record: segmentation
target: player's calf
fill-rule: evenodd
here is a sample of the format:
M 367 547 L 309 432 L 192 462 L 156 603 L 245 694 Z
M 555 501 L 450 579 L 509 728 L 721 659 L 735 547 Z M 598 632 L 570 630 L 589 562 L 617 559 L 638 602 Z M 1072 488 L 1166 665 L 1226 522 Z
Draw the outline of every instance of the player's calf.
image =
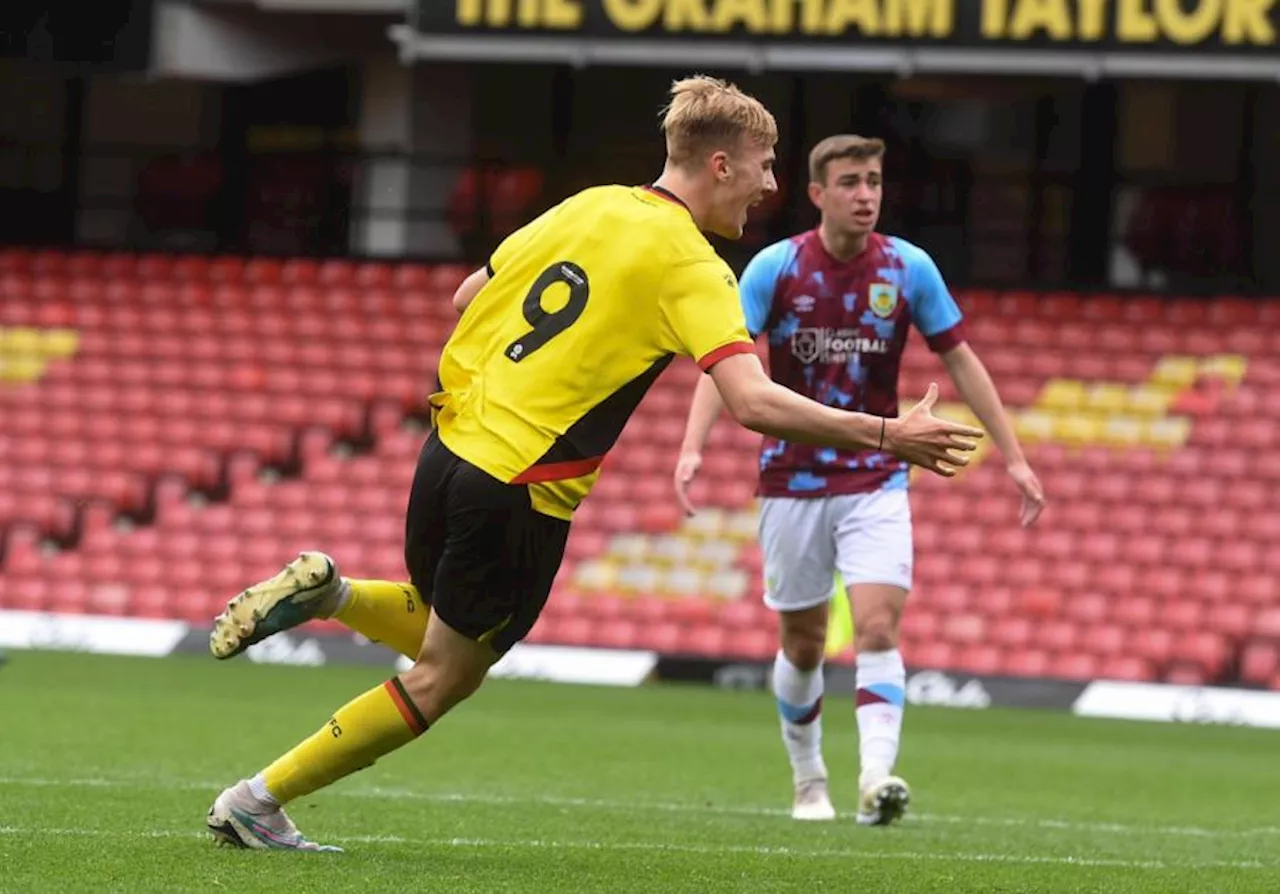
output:
M 471 639 L 456 631 L 440 619 L 428 626 L 423 648 L 414 665 L 399 675 L 406 694 L 427 722 L 433 723 L 458 704 L 472 695 L 482 685 L 489 668 L 497 656 L 488 645 Z
M 822 754 L 822 730 L 823 662 L 827 616 L 825 604 L 817 607 L 779 613 L 781 647 L 775 658 L 772 680 L 783 740 L 793 772 L 794 792 L 792 815 L 796 820 L 830 820 L 836 817 L 828 792 L 827 771 Z
M 856 658 L 856 713 L 860 744 L 860 790 L 875 785 L 893 773 L 899 751 L 905 703 L 906 672 L 902 656 L 897 648 L 899 624 L 907 594 L 906 588 L 878 583 L 859 583 L 850 587 L 850 599 L 854 615 Z

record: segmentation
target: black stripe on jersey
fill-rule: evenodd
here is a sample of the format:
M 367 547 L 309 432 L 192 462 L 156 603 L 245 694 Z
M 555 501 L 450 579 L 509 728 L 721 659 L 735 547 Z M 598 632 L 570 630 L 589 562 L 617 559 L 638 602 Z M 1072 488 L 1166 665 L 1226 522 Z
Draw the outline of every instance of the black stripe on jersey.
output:
M 627 422 L 653 383 L 674 359 L 675 354 L 668 354 L 656 361 L 645 371 L 589 410 L 561 436 L 535 464 L 533 468 L 548 464 L 569 462 L 602 457 L 614 446 Z

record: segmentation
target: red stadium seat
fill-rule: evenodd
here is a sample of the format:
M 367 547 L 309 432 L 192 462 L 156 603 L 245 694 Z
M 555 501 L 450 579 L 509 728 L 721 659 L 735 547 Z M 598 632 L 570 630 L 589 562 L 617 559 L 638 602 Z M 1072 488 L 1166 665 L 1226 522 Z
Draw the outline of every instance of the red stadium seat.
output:
M 775 633 L 756 629 L 731 631 L 725 646 L 725 655 L 742 659 L 771 660 L 777 653 L 777 637 Z
M 1001 616 L 994 621 L 990 631 L 990 636 L 993 642 L 1005 648 L 1013 648 L 1024 647 L 1031 641 L 1035 628 L 1034 622 L 1024 615 Z
M 1242 577 L 1237 581 L 1236 591 L 1244 602 L 1251 605 L 1272 605 L 1280 603 L 1280 584 L 1274 573 L 1266 574 L 1253 573 Z M 1268 556 L 1274 555 L 1273 551 Z
M 1172 655 L 1174 648 L 1174 636 L 1171 631 L 1161 628 L 1151 628 L 1135 630 L 1131 643 L 1132 654 L 1145 659 L 1156 665 L 1163 665 Z
M 1154 673 L 1149 663 L 1143 659 L 1132 655 L 1117 655 L 1103 659 L 1099 664 L 1097 674 L 1099 679 L 1140 682 L 1154 680 Z
M 1112 599 L 1105 594 L 1097 591 L 1086 591 L 1068 596 L 1063 602 L 1063 612 L 1066 617 L 1083 625 L 1095 625 L 1107 618 L 1112 606 Z
M 908 666 L 914 670 L 926 669 L 945 670 L 955 669 L 955 647 L 949 643 L 932 641 L 927 641 L 914 645 L 903 653 Z
M 714 657 L 721 657 L 731 655 L 734 640 L 726 629 L 714 625 L 704 624 L 681 626 L 677 628 L 679 632 L 674 651 L 678 654 Z M 760 649 L 762 643 L 769 642 L 776 650 L 776 645 L 766 638 L 759 637 L 745 647 L 756 650 L 750 655 L 761 657 Z
M 977 643 L 986 639 L 986 621 L 984 617 L 974 614 L 957 614 L 945 617 L 942 626 L 942 635 L 947 641 L 958 644 L 966 644 Z
M 652 624 L 641 625 L 638 629 L 636 644 L 638 648 L 653 650 L 661 654 L 672 655 L 680 654 L 683 649 L 683 639 L 687 629 L 681 624 L 669 621 Z
M 717 626 L 715 620 L 715 609 L 711 601 L 698 597 L 688 597 L 669 601 L 663 617 L 672 619 L 688 626 L 711 625 Z M 649 623 L 658 623 L 657 618 Z
M 1252 631 L 1254 611 L 1249 605 L 1237 601 L 1225 602 L 1209 605 L 1205 612 L 1205 627 L 1223 634 L 1233 641 L 1239 640 Z
M 928 643 L 937 640 L 940 635 L 940 622 L 938 616 L 930 611 L 926 610 L 926 606 L 917 606 L 904 614 L 901 626 L 901 636 L 904 641 L 913 645 L 919 643 Z
M 998 673 L 1003 663 L 1003 657 L 1001 651 L 994 645 L 977 644 L 969 646 L 956 654 L 953 661 L 954 669 L 978 675 L 988 675 Z
M 0 605 L 10 610 L 27 611 L 45 611 L 47 607 L 47 599 L 49 586 L 43 576 L 21 576 L 12 572 L 0 578 Z
M 1059 615 L 1061 608 L 1062 596 L 1059 591 L 1045 587 L 1033 587 L 1022 592 L 1018 601 L 1018 611 L 1032 619 L 1055 617 Z
M 1280 645 L 1266 641 L 1256 641 L 1248 644 L 1242 651 L 1240 661 L 1240 678 L 1243 683 L 1264 686 L 1280 672 Z
M 639 627 L 634 621 L 623 619 L 617 619 L 600 623 L 595 629 L 593 637 L 593 644 L 606 648 L 631 649 L 636 647 L 640 638 Z
M 1082 652 L 1075 652 L 1055 655 L 1050 658 L 1047 669 L 1047 676 L 1060 679 L 1090 681 L 1097 677 L 1099 668 L 1099 661 L 1095 655 Z
M 1178 661 L 1199 667 L 1209 679 L 1216 678 L 1224 669 L 1230 656 L 1230 645 L 1222 634 L 1209 630 L 1198 630 L 1183 634 L 1175 643 L 1174 654 Z
M 1194 686 L 1202 686 L 1209 682 L 1211 676 L 1206 670 L 1204 666 L 1199 664 L 1183 662 L 1176 662 L 1169 667 L 1164 676 L 1165 682 L 1173 685 Z
M 1016 677 L 1043 677 L 1047 675 L 1049 664 L 1049 653 L 1034 649 L 1022 650 L 1008 650 L 1003 653 L 1003 660 L 1004 673 Z

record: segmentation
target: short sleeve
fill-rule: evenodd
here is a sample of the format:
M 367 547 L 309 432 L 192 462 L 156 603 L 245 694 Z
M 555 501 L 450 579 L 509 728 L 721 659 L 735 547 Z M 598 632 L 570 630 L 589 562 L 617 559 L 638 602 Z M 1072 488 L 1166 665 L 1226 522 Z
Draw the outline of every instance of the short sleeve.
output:
M 677 352 L 694 358 L 705 372 L 716 363 L 733 354 L 754 352 L 754 344 L 746 326 L 735 277 L 722 261 L 700 260 L 676 265 L 666 274 L 661 301 L 661 309 Z
M 762 333 L 768 325 L 778 281 L 793 265 L 796 253 L 796 246 L 790 239 L 774 244 L 760 251 L 749 263 L 743 273 L 740 285 L 741 302 L 748 330 L 753 336 Z
M 951 294 L 936 264 L 926 251 L 903 240 L 896 240 L 907 267 L 909 295 L 914 323 L 935 353 L 944 353 L 964 343 L 963 316 L 954 298 Z

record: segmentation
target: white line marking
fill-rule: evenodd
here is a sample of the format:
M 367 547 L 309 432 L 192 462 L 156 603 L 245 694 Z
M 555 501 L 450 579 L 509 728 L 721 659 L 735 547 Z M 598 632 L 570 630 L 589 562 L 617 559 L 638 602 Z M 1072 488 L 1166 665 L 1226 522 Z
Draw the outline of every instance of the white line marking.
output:
M 472 793 L 428 793 L 393 787 L 336 788 L 329 795 L 363 799 L 409 800 L 429 802 L 502 806 L 529 804 L 560 808 L 746 816 L 789 816 L 789 809 L 746 805 L 715 805 L 673 802 L 636 802 L 556 796 L 509 796 Z M 1186 826 L 1150 826 L 1110 822 L 1089 822 L 1037 817 L 1001 817 L 911 813 L 906 819 L 911 823 L 1006 827 L 1032 827 L 1056 831 L 1203 838 L 1280 837 L 1280 827 L 1218 828 Z M 93 777 L 60 779 L 29 777 L 0 777 L 0 787 L 109 788 L 140 788 L 208 792 L 211 798 L 225 786 L 225 781 L 167 780 Z
M 0 835 L 25 836 L 76 837 L 127 837 L 150 838 L 204 838 L 208 837 L 205 833 L 190 831 L 158 830 L 124 831 L 101 829 L 75 828 L 29 828 L 10 826 L 0 826 Z
M 850 859 L 920 862 L 961 862 L 1030 865 L 1061 865 L 1078 867 L 1184 871 L 1190 869 L 1280 869 L 1280 864 L 1266 864 L 1256 861 L 1223 861 L 1179 862 L 1029 855 L 971 852 L 874 851 L 851 849 L 803 849 L 771 846 L 703 845 L 661 842 L 530 839 L 434 838 L 417 839 L 398 836 L 376 835 L 372 836 L 339 836 L 327 840 L 340 844 L 401 844 L 419 847 L 449 847 L 483 849 L 505 849 L 623 851 L 690 854 L 705 856 L 733 854 L 810 859 Z M 206 833 L 181 830 L 147 830 L 135 831 L 55 827 L 47 828 L 0 826 L 0 835 L 39 837 L 186 838 L 206 838 Z

